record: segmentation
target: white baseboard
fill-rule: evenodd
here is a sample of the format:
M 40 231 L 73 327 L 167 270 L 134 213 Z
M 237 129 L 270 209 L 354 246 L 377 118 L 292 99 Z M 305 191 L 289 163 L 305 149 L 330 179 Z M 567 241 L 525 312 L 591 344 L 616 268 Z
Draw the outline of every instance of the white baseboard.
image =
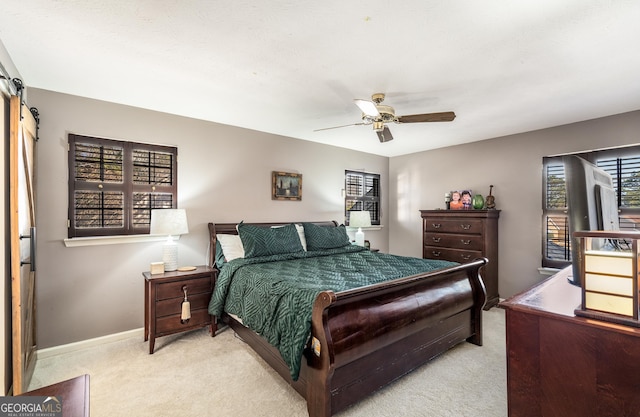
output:
M 79 350 L 95 346 L 118 341 L 134 337 L 139 337 L 142 342 L 144 335 L 144 328 L 140 328 L 118 333 L 67 344 L 43 349 L 37 349 L 36 354 L 38 359 L 42 359 Z

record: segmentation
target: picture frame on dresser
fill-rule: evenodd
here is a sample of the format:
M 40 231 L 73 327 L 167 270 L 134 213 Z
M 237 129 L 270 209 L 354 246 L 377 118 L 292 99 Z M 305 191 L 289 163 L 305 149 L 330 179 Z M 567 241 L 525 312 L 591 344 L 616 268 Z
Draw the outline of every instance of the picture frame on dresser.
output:
M 464 189 L 456 190 L 449 192 L 450 196 L 449 209 L 454 210 L 463 210 L 472 208 L 472 193 L 471 189 L 466 188 Z

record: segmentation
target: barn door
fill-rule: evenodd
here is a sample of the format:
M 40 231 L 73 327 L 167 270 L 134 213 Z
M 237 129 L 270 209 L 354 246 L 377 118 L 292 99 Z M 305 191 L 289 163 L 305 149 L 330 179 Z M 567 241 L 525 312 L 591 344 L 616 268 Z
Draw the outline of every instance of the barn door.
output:
M 10 225 L 12 312 L 13 394 L 17 395 L 26 391 L 35 365 L 36 340 L 35 305 L 35 287 L 36 283 L 35 262 L 36 232 L 35 226 L 34 171 L 35 146 L 37 134 L 37 123 L 34 117 L 18 96 L 12 96 L 10 100 L 10 164 Z

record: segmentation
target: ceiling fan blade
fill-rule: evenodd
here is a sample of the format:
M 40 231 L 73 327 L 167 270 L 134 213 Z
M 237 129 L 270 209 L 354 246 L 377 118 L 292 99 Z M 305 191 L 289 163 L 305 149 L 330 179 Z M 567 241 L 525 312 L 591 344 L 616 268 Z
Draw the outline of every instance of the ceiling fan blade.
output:
M 439 113 L 431 113 L 411 115 L 402 116 L 398 116 L 397 119 L 398 123 L 407 123 L 430 122 L 444 122 L 453 121 L 456 116 L 454 112 L 441 112 Z
M 361 99 L 355 99 L 354 102 L 360 109 L 364 114 L 373 117 L 380 117 L 380 114 L 374 103 L 370 101 Z
M 387 142 L 393 140 L 393 137 L 388 127 L 386 125 L 382 131 L 376 131 L 377 134 L 379 139 L 381 143 Z
M 359 123 L 351 124 L 338 126 L 330 127 L 326 128 L 316 129 L 313 131 L 316 132 L 321 131 L 334 129 L 352 126 L 362 125 L 366 124 L 362 122 Z

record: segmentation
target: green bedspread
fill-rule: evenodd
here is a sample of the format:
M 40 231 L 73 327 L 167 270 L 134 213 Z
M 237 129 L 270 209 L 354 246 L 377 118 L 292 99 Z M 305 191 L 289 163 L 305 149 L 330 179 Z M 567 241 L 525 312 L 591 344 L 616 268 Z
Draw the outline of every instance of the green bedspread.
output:
M 330 290 L 337 292 L 454 265 L 453 262 L 414 258 L 371 252 L 358 246 L 348 246 L 343 248 L 232 260 L 222 267 L 208 309 L 210 314 L 220 316 L 223 310 L 239 316 L 245 325 L 264 337 L 268 342 L 277 348 L 290 369 L 293 380 L 297 380 L 304 348 L 310 335 L 312 307 L 316 297 L 321 291 Z

